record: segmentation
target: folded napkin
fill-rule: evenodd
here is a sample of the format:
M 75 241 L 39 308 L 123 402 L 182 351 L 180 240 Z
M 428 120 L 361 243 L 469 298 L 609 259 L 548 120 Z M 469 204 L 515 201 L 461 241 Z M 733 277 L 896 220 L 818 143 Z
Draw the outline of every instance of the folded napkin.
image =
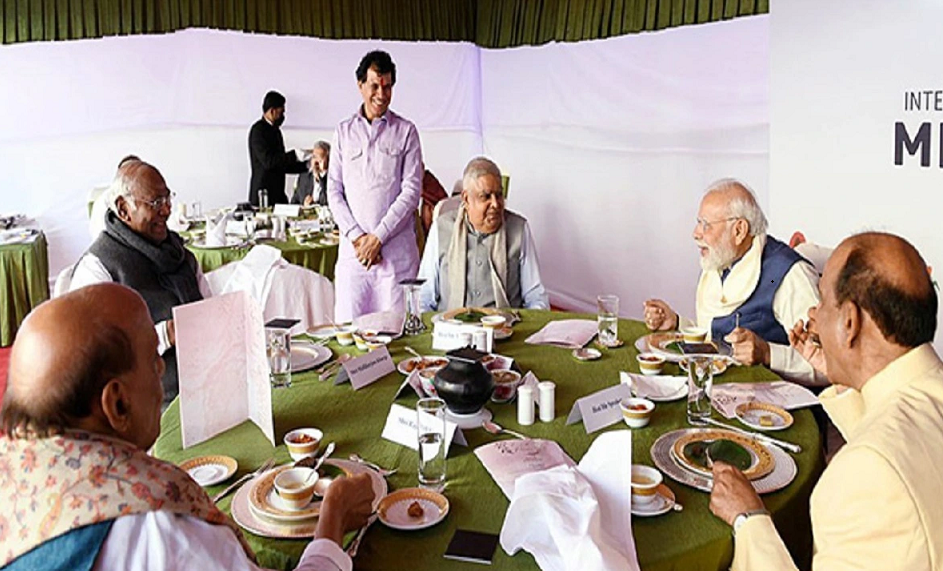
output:
M 226 231 L 228 222 L 232 219 L 232 213 L 223 213 L 217 218 L 206 216 L 206 246 L 217 247 L 226 245 Z
M 526 474 L 517 478 L 512 499 L 500 535 L 501 546 L 510 555 L 523 548 L 532 554 L 543 571 L 580 571 L 587 569 L 602 571 L 635 571 L 640 570 L 631 529 L 631 431 L 624 430 L 604 433 L 598 437 L 577 467 L 561 465 L 542 471 Z
M 662 375 L 648 376 L 640 374 L 631 373 L 622 371 L 620 375 L 621 382 L 634 388 L 634 392 L 638 398 L 667 398 L 676 395 L 682 391 L 688 380 L 686 376 L 676 376 Z
M 273 271 L 282 264 L 288 264 L 281 258 L 281 251 L 276 248 L 265 245 L 257 245 L 250 250 L 245 258 L 236 263 L 236 267 L 223 287 L 221 294 L 237 291 L 246 291 L 262 307 L 266 307 L 266 302 L 271 286 Z
M 296 220 L 291 222 L 291 228 L 296 233 L 317 232 L 321 232 L 321 222 L 318 220 Z
M 527 338 L 525 342 L 529 344 L 554 345 L 569 348 L 579 348 L 587 344 L 598 333 L 598 324 L 594 321 L 574 319 L 570 320 L 560 320 L 549 322 L 541 329 Z

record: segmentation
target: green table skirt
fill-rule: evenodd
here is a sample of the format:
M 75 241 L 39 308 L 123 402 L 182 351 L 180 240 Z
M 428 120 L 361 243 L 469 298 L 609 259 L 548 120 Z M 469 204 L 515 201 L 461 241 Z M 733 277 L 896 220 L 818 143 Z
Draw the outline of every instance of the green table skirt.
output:
M 273 448 L 254 425 L 247 422 L 188 450 L 181 449 L 178 403 L 174 402 L 162 417 L 162 430 L 154 450 L 156 456 L 175 462 L 206 454 L 225 453 L 239 460 L 239 475 L 254 469 L 271 456 L 284 463 L 290 459 L 281 439 L 291 429 L 308 426 L 323 429 L 326 441 L 337 442 L 336 457 L 343 458 L 354 452 L 381 465 L 401 470 L 388 480 L 391 490 L 416 486 L 416 452 L 380 438 L 387 413 L 403 377 L 396 372 L 359 391 L 318 381 L 310 372 L 293 375 L 293 387 L 272 393 L 277 447 Z M 356 569 L 393 570 L 481 569 L 480 565 L 443 559 L 443 554 L 454 531 L 459 528 L 499 534 L 509 502 L 472 452 L 474 448 L 496 439 L 480 429 L 466 431 L 469 448 L 455 446 L 449 453 L 447 490 L 452 510 L 444 522 L 426 530 L 410 532 L 388 529 L 379 522 L 368 531 L 355 563 Z M 576 462 L 584 455 L 597 434 L 587 435 L 580 424 L 566 426 L 566 416 L 575 399 L 619 382 L 619 370 L 638 371 L 633 340 L 647 332 L 640 322 L 620 320 L 619 335 L 626 346 L 606 351 L 598 362 L 577 362 L 566 349 L 526 345 L 523 340 L 553 318 L 595 317 L 537 311 L 522 311 L 524 321 L 516 325 L 512 339 L 497 344 L 496 351 L 514 357 L 524 372 L 531 369 L 543 380 L 556 381 L 556 420 L 524 427 L 517 424 L 515 404 L 488 404 L 498 424 L 533 437 L 556 440 Z M 730 566 L 733 545 L 731 529 L 708 511 L 709 494 L 666 480 L 685 509 L 654 518 L 633 518 L 633 531 L 642 570 L 716 571 Z M 763 497 L 800 567 L 807 567 L 812 549 L 808 507 L 811 490 L 824 466 L 818 429 L 809 410 L 796 411 L 794 426 L 776 435 L 802 445 L 804 452 L 795 456 L 799 475 L 787 488 Z M 658 404 L 649 427 L 633 430 L 632 462 L 651 465 L 649 450 L 657 436 L 686 425 L 684 400 Z M 297 563 L 307 542 L 262 538 L 245 533 L 263 565 L 287 570 Z M 495 569 L 538 569 L 533 557 L 524 551 L 510 557 L 499 547 L 494 558 Z M 778 377 L 763 368 L 731 368 L 717 382 L 770 381 Z M 424 354 L 430 350 L 432 336 L 428 334 L 397 340 L 389 347 L 396 363 L 410 356 L 403 349 L 407 344 Z M 415 405 L 415 394 L 394 401 L 410 408 Z M 219 504 L 228 511 L 231 496 Z M 356 352 L 332 345 L 334 352 Z M 624 430 L 621 423 L 605 430 Z M 221 489 L 222 485 L 209 488 L 210 494 Z
M 47 241 L 41 232 L 38 237 L 31 243 L 0 246 L 0 346 L 8 346 L 13 343 L 17 330 L 25 317 L 33 308 L 49 298 Z
M 286 241 L 269 241 L 263 242 L 282 251 L 282 257 L 289 262 L 306 268 L 316 272 L 333 281 L 335 267 L 338 255 L 338 246 L 304 245 L 298 243 L 293 237 Z M 249 248 L 198 248 L 188 244 L 187 248 L 194 254 L 204 272 L 212 271 L 228 263 L 240 260 L 248 254 Z

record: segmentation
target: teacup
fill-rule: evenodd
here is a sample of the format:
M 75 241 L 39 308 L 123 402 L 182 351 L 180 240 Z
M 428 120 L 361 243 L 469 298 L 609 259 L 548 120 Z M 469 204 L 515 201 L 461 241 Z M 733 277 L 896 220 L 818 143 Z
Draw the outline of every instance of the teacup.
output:
M 644 398 L 625 398 L 620 401 L 620 406 L 624 421 L 630 428 L 641 428 L 647 426 L 655 406 L 653 402 Z
M 645 375 L 657 375 L 661 373 L 665 362 L 664 358 L 653 353 L 647 352 L 637 355 L 637 361 L 639 365 L 640 372 Z
M 706 330 L 698 327 L 685 327 L 680 329 L 682 337 L 685 343 L 702 343 L 706 340 L 707 332 Z
M 317 475 L 311 468 L 292 468 L 283 471 L 276 476 L 274 482 L 275 489 L 287 509 L 294 510 L 304 509 L 312 500 L 318 479 Z
M 519 372 L 508 369 L 500 369 L 491 371 L 495 385 L 494 391 L 491 398 L 492 402 L 501 403 L 509 402 L 514 399 L 518 388 L 523 380 Z
M 484 327 L 492 329 L 497 329 L 503 326 L 506 322 L 506 317 L 501 315 L 488 315 L 481 318 L 480 322 Z
M 361 351 L 368 351 L 368 342 L 376 338 L 378 334 L 378 331 L 368 330 L 356 330 L 351 334 L 357 349 Z
M 356 328 L 352 326 L 342 326 L 337 329 L 336 334 L 336 338 L 338 343 L 343 346 L 348 346 L 354 343 L 354 333 L 356 330 Z
M 284 440 L 289 453 L 292 459 L 296 461 L 312 455 L 316 453 L 323 438 L 323 434 L 321 430 L 314 428 L 301 428 L 290 431 L 285 435 Z
M 381 347 L 388 345 L 392 340 L 391 336 L 383 335 L 377 335 L 370 337 L 364 337 L 365 344 L 368 351 L 372 351 Z
M 631 502 L 637 505 L 647 504 L 653 501 L 656 496 L 658 486 L 663 482 L 663 476 L 657 469 L 643 465 L 635 464 L 632 467 L 631 482 Z

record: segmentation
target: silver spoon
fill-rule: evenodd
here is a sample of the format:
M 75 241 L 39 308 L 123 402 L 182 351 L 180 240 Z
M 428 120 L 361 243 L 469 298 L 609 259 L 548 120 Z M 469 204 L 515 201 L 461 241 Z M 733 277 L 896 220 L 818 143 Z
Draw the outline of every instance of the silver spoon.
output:
M 381 476 L 386 477 L 395 474 L 398 470 L 398 468 L 390 469 L 385 469 L 374 463 L 366 460 L 355 453 L 349 456 L 350 460 L 361 464 L 378 472 Z
M 314 474 L 316 474 L 318 470 L 324 462 L 333 452 L 336 446 L 334 442 L 330 442 L 327 446 L 323 454 L 319 457 L 317 461 L 314 465 L 312 469 Z M 312 477 L 309 474 L 308 478 Z
M 319 376 L 319 380 L 324 381 L 331 377 L 341 366 L 353 357 L 349 354 L 342 354 L 329 366 L 322 371 Z
M 410 347 L 408 346 L 404 346 L 405 350 L 409 353 L 415 357 L 420 359 L 421 360 L 423 359 L 422 355 L 421 355 L 416 351 Z
M 494 435 L 498 435 L 502 433 L 506 433 L 526 441 L 529 438 L 517 432 L 504 428 L 492 421 L 486 420 L 482 422 L 482 426 L 485 430 L 487 432 Z

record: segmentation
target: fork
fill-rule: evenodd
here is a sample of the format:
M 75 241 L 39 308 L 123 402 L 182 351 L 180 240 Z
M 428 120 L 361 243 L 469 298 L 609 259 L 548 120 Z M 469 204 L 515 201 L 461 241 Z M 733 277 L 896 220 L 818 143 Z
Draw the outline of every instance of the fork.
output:
M 213 504 L 219 501 L 238 487 L 245 482 L 267 471 L 273 467 L 275 463 L 274 456 L 265 462 L 255 471 L 244 475 L 223 490 L 212 497 Z

